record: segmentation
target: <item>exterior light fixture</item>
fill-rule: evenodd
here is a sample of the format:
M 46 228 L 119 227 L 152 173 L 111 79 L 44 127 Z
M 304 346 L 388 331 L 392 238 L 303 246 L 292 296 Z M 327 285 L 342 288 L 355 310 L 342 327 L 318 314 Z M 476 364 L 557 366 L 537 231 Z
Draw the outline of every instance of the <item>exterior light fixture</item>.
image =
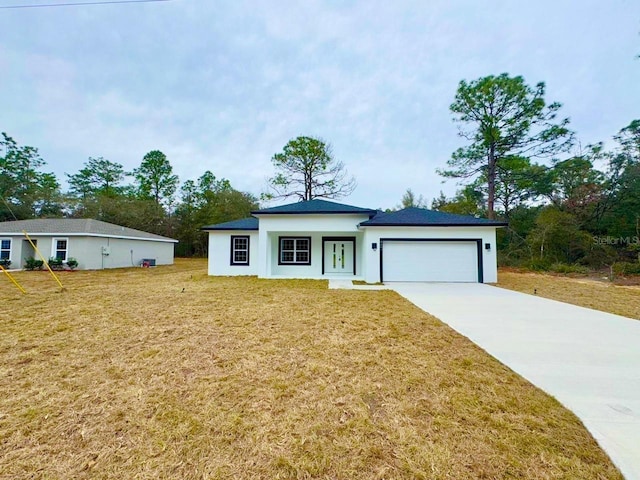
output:
M 373 242 L 371 246 L 372 246 L 372 250 L 376 251 L 378 246 L 376 242 Z

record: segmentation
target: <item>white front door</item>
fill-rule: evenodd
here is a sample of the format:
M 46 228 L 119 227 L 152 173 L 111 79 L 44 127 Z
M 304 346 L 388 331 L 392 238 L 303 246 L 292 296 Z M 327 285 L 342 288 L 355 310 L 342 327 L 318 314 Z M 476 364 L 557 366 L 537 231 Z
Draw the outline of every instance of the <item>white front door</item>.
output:
M 345 274 L 354 275 L 354 242 L 350 240 L 345 240 L 343 241 L 325 241 L 324 246 L 325 255 L 324 260 L 324 270 L 325 274 Z

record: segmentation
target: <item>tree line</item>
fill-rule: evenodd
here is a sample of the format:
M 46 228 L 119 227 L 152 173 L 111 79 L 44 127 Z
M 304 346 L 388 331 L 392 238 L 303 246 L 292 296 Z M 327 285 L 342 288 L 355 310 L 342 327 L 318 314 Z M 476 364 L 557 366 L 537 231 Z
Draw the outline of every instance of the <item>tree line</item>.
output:
M 100 157 L 90 157 L 76 173 L 65 173 L 68 189 L 63 192 L 58 178 L 52 173 L 42 171 L 46 164 L 35 147 L 20 145 L 6 133 L 2 133 L 0 150 L 0 221 L 58 217 L 79 218 L 92 218 L 177 239 L 176 256 L 205 256 L 207 252 L 207 235 L 199 229 L 203 226 L 244 218 L 259 207 L 258 196 L 233 188 L 229 180 L 217 177 L 210 171 L 205 171 L 199 178 L 181 183 L 166 155 L 158 150 L 150 151 L 143 157 L 139 166 L 131 171 L 126 171 L 122 164 Z M 355 179 L 349 176 L 342 162 L 335 159 L 329 144 L 318 138 L 300 136 L 289 141 L 281 153 L 276 153 L 271 159 L 277 174 L 268 179 L 269 190 L 260 194 L 263 200 L 294 198 L 303 201 L 319 197 L 334 198 L 348 195 L 355 187 Z
M 614 135 L 607 148 L 603 142 L 580 148 L 568 118 L 559 117 L 562 105 L 558 102 L 548 103 L 545 99 L 545 85 L 542 81 L 534 87 L 528 86 L 522 77 L 503 75 L 484 77 L 472 82 L 461 81 L 450 109 L 466 145 L 454 151 L 445 168 L 437 170 L 446 179 L 455 179 L 462 185 L 452 199 L 441 193 L 430 205 L 433 209 L 508 221 L 509 226 L 499 232 L 500 263 L 504 265 L 521 265 L 536 269 L 576 270 L 609 266 L 620 260 L 632 263 L 620 265 L 639 274 L 640 245 L 640 120 L 633 120 Z M 402 204 L 416 202 L 415 194 L 408 190 Z
M 560 116 L 562 104 L 545 100 L 545 83 L 529 86 L 522 77 L 504 74 L 460 82 L 450 109 L 464 143 L 437 172 L 446 180 L 455 179 L 461 186 L 452 198 L 441 194 L 431 201 L 431 209 L 508 221 L 508 227 L 499 230 L 499 260 L 502 265 L 520 265 L 538 269 L 596 268 L 623 260 L 639 263 L 640 247 L 640 120 L 633 120 L 614 135 L 607 148 L 603 142 L 581 148 L 567 118 Z M 165 154 L 157 150 L 146 153 L 138 167 L 127 173 L 121 164 L 102 158 L 89 158 L 78 172 L 66 174 L 69 189 L 63 193 L 56 175 L 42 171 L 46 164 L 34 147 L 19 145 L 4 132 L 0 144 L 0 221 L 55 216 L 94 218 L 178 239 L 177 256 L 206 255 L 207 239 L 199 227 L 245 217 L 258 207 L 258 196 L 234 189 L 228 180 L 206 171 L 196 180 L 180 182 Z M 333 156 L 331 145 L 318 138 L 301 136 L 289 141 L 281 151 L 270 158 L 277 174 L 268 179 L 269 190 L 259 196 L 263 200 L 293 198 L 303 201 L 319 198 L 339 198 L 349 195 L 357 185 L 342 163 Z M 400 206 L 429 206 L 423 196 L 407 190 Z
M 234 189 L 226 178 L 217 178 L 211 171 L 206 171 L 196 180 L 188 180 L 181 184 L 168 159 L 161 151 L 155 150 L 146 154 L 137 168 L 127 173 L 121 164 L 101 157 L 88 159 L 78 172 L 65 174 L 69 188 L 63 193 L 60 181 L 54 174 L 41 171 L 46 164 L 34 147 L 20 145 L 4 132 L 0 141 L 0 211 L 0 221 L 53 217 L 92 218 L 178 239 L 177 256 L 202 256 L 206 254 L 207 237 L 200 229 L 203 225 L 222 222 L 248 216 L 250 211 L 258 207 L 258 199 L 251 194 Z

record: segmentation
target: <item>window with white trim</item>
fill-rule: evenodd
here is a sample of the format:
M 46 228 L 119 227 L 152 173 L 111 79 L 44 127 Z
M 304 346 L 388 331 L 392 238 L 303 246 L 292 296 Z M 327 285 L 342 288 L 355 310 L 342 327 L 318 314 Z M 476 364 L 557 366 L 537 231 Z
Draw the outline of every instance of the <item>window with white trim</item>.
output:
M 53 238 L 53 246 L 52 257 L 58 259 L 65 261 L 67 260 L 68 252 L 68 239 L 64 238 Z
M 279 237 L 279 264 L 284 265 L 311 265 L 311 237 Z
M 249 254 L 250 236 L 231 236 L 231 254 L 230 265 L 249 265 Z
M 11 239 L 4 239 L 0 240 L 0 260 L 7 260 L 11 258 Z

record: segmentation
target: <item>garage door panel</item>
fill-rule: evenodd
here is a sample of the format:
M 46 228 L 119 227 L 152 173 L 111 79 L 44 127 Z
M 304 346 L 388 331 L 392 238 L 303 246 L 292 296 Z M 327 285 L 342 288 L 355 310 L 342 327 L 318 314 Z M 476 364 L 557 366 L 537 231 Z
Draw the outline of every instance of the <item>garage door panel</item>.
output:
M 478 282 L 478 262 L 477 243 L 472 241 L 394 241 L 386 240 L 383 244 L 383 281 L 461 282 Z

